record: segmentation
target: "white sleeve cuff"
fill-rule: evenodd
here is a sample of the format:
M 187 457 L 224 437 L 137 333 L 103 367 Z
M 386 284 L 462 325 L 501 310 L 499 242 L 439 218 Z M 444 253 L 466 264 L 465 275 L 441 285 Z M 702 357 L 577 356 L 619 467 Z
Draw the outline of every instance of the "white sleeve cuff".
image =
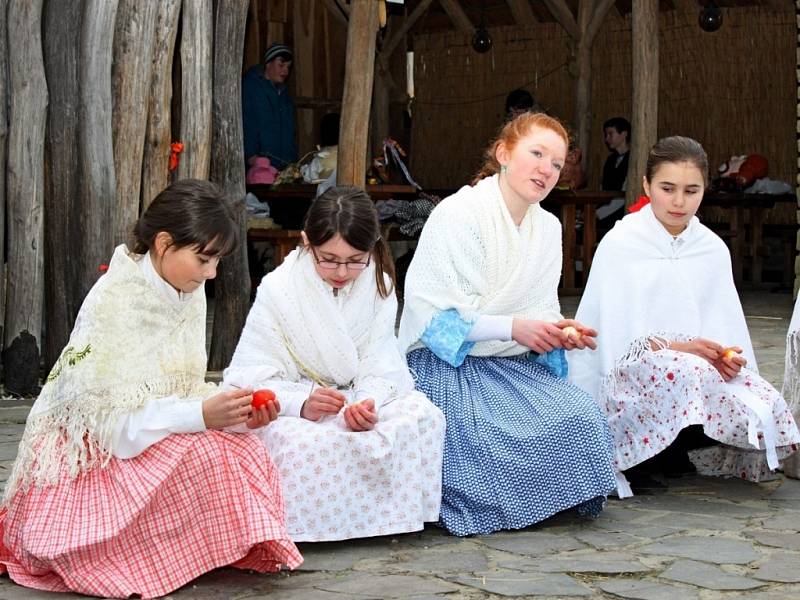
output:
M 470 330 L 466 337 L 466 341 L 470 342 L 497 341 L 510 341 L 512 338 L 512 331 L 513 317 L 502 315 L 481 315 Z

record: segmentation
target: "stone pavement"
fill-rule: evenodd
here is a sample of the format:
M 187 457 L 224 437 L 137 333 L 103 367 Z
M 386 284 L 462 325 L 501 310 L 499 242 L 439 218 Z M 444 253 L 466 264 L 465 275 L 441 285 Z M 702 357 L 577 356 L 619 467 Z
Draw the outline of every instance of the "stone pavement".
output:
M 423 532 L 348 542 L 300 545 L 306 560 L 297 572 L 274 575 L 262 575 L 225 568 L 203 576 L 170 596 L 177 599 L 217 599 L 326 600 L 408 598 L 419 600 L 491 599 L 522 597 L 551 598 L 624 598 L 648 600 L 747 598 L 766 600 L 800 599 L 800 481 L 779 478 L 772 482 L 753 484 L 737 480 L 692 477 L 668 480 L 668 490 L 621 501 L 611 499 L 604 513 L 594 521 L 565 513 L 526 530 L 467 538 L 454 538 L 432 525 Z M 792 305 L 788 294 L 745 294 L 745 307 L 762 373 L 774 384 L 780 385 L 783 371 L 784 338 Z M 0 476 L 3 480 L 14 456 L 27 410 L 26 402 L 1 401 L 0 408 Z M 22 588 L 0 577 L 0 599 L 78 598 L 74 595 L 48 594 Z M 575 299 L 564 299 L 564 313 L 574 313 Z

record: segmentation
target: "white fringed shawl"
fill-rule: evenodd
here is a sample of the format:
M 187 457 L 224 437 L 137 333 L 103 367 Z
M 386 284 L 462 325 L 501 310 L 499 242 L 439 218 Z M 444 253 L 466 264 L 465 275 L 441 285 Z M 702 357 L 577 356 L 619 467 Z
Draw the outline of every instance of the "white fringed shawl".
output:
M 282 264 L 263 279 L 230 366 L 225 371 L 225 380 L 255 386 L 275 382 L 309 382 L 320 378 L 325 386 L 368 392 L 378 406 L 392 397 L 401 397 L 413 392 L 413 381 L 393 334 L 398 302 L 393 292 L 386 299 L 379 296 L 375 279 L 374 262 L 349 286 L 339 291 L 340 298 L 334 297 L 331 289 L 316 272 L 312 255 L 303 249 L 297 249 L 288 255 Z
M 800 302 L 796 301 L 787 334 L 786 343 L 785 368 L 782 392 L 784 398 L 796 421 L 800 423 Z M 794 478 L 800 478 L 800 457 L 796 454 L 783 461 L 783 472 Z
M 433 318 L 442 311 L 455 308 L 463 320 L 474 321 L 481 315 L 507 315 L 521 318 L 554 321 L 561 319 L 557 290 L 562 260 L 561 227 L 557 219 L 537 204 L 530 206 L 518 228 L 504 203 L 496 175 L 482 180 L 472 187 L 466 186 L 440 203 L 433 211 L 425 225 L 405 282 L 405 303 L 399 331 L 400 346 L 406 352 L 416 345 Z M 490 341 L 476 343 L 468 354 L 476 356 L 511 356 L 529 351 L 515 342 Z
M 148 399 L 174 395 L 186 400 L 209 397 L 217 388 L 204 382 L 206 367 L 205 338 L 206 297 L 200 289 L 181 308 L 169 303 L 158 289 L 145 277 L 137 263 L 143 256 L 130 253 L 123 245 L 115 250 L 108 269 L 85 298 L 68 343 L 55 364 L 30 412 L 12 473 L 6 486 L 6 502 L 19 489 L 33 483 L 52 483 L 65 476 L 74 477 L 81 472 L 106 464 L 111 459 L 113 426 L 121 416 L 140 409 Z
M 741 346 L 748 362 L 747 369 L 758 370 L 742 308 L 732 277 L 730 255 L 723 241 L 694 217 L 680 237 L 683 241 L 673 246 L 673 238 L 659 222 L 648 204 L 638 212 L 625 217 L 603 238 L 594 257 L 589 278 L 576 315 L 577 320 L 598 330 L 597 351 L 583 350 L 568 353 L 570 380 L 599 399 L 604 385 L 613 385 L 614 371 L 650 351 L 652 340 L 658 344 L 666 340 L 685 340 L 701 337 L 729 346 Z

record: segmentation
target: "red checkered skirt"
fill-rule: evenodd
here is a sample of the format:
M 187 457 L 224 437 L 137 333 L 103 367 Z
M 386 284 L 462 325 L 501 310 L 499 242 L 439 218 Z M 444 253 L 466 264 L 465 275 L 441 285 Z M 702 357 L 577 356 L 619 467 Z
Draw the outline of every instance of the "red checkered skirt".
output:
M 207 571 L 226 565 L 263 572 L 277 571 L 283 566 L 295 568 L 303 559 L 286 533 L 283 501 L 278 472 L 261 442 L 253 435 L 211 431 L 195 434 L 172 435 L 131 460 L 112 459 L 108 465 L 49 486 L 34 486 L 17 494 L 0 514 L 0 572 L 7 571 L 13 580 L 22 585 L 47 591 L 72 591 L 96 596 L 127 597 L 136 593 L 145 598 L 165 595 Z

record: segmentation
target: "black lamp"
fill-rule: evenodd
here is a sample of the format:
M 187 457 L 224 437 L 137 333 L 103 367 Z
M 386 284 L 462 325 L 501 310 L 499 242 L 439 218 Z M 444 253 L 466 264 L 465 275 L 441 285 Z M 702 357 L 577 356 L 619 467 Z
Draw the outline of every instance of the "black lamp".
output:
M 479 53 L 486 53 L 492 48 L 492 40 L 490 35 L 484 24 L 484 1 L 482 0 L 481 3 L 481 15 L 480 24 L 476 29 L 472 39 L 472 46 L 475 51 Z
M 711 1 L 706 3 L 699 13 L 699 25 L 701 29 L 707 32 L 715 32 L 721 27 L 723 20 L 722 12 L 715 2 Z

